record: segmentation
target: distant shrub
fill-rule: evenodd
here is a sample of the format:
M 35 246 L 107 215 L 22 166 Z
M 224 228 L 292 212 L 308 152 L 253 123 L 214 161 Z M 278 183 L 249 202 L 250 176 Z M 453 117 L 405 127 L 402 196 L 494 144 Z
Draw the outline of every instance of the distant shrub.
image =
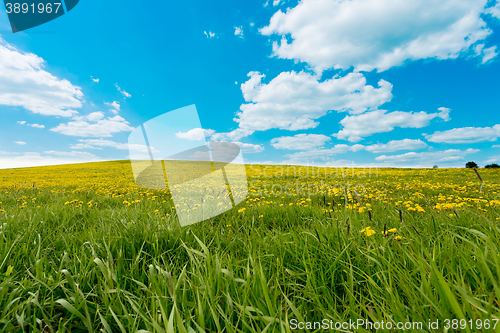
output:
M 465 167 L 468 168 L 478 168 L 478 167 L 477 163 L 473 161 L 470 161 L 466 163 Z
M 438 165 L 434 165 L 433 168 L 438 168 Z
M 485 168 L 500 168 L 500 165 L 499 165 L 495 163 L 487 165 L 486 164 Z

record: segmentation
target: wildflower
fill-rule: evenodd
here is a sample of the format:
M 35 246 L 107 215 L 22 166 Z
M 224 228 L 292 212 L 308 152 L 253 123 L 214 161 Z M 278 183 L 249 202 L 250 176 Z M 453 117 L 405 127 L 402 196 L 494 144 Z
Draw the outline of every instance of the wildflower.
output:
M 377 232 L 370 227 L 367 227 L 363 229 L 362 228 L 361 233 L 363 233 L 367 236 L 369 237 L 375 234 Z
M 402 237 L 400 236 L 395 236 L 394 239 L 398 241 L 401 241 L 402 239 Z
M 263 218 L 265 216 L 263 215 L 259 215 L 259 218 Z
M 243 213 L 246 209 L 247 208 L 242 208 L 238 210 L 238 213 Z
M 397 231 L 397 229 L 396 228 L 392 228 L 392 229 L 387 230 L 384 232 L 385 231 L 380 232 L 384 235 L 388 235 L 390 233 L 396 233 Z

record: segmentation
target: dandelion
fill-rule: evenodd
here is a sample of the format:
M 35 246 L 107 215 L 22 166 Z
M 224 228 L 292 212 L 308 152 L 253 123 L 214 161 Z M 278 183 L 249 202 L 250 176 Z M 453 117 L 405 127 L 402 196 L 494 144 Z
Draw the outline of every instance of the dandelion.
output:
M 398 241 L 401 241 L 402 239 L 402 237 L 400 236 L 395 236 L 394 239 Z
M 392 228 L 390 229 L 385 231 L 385 234 L 384 231 L 380 232 L 384 235 L 388 235 L 390 233 L 396 233 L 397 231 L 397 229 L 396 228 Z
M 363 233 L 367 236 L 369 237 L 375 234 L 377 232 L 370 227 L 367 227 L 363 229 L 362 228 L 361 233 Z

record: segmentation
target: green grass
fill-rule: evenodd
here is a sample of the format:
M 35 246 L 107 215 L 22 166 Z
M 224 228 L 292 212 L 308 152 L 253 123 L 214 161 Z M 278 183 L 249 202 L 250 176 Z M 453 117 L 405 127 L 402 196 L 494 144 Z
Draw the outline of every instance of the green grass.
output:
M 122 203 L 128 198 L 98 195 L 90 191 L 55 193 L 32 188 L 1 191 L 0 201 L 5 212 L 0 214 L 0 331 L 8 332 L 292 332 L 290 320 L 313 322 L 327 319 L 335 322 L 362 319 L 374 322 L 422 322 L 424 328 L 407 330 L 413 332 L 443 332 L 444 319 L 491 320 L 500 318 L 500 228 L 497 211 L 490 207 L 487 213 L 472 207 L 439 214 L 423 203 L 426 213 L 420 214 L 400 211 L 392 204 L 372 204 L 372 216 L 337 206 L 331 214 L 323 212 L 325 203 L 345 201 L 343 196 L 315 195 L 307 209 L 287 205 L 296 198 L 274 196 L 271 200 L 285 203 L 250 207 L 248 203 L 217 217 L 182 229 L 171 214 L 162 221 L 171 204 L 148 200 L 128 207 Z M 383 229 L 397 228 L 401 241 L 381 235 Z M 366 226 L 372 226 L 378 233 L 368 238 L 359 231 Z M 394 191 L 394 197 L 408 197 L 409 191 L 403 187 Z M 491 332 L 468 324 L 469 328 L 460 332 Z M 439 330 L 428 329 L 427 322 L 440 320 Z M 84 202 L 82 208 L 64 204 L 74 199 Z M 18 200 L 23 195 L 29 206 L 21 209 Z M 98 205 L 90 207 L 85 204 L 91 200 Z M 245 213 L 236 213 L 240 207 L 246 207 Z M 36 197 L 36 204 L 31 204 L 30 197 Z M 362 327 L 356 332 L 370 332 Z M 500 332 L 500 322 L 495 331 Z

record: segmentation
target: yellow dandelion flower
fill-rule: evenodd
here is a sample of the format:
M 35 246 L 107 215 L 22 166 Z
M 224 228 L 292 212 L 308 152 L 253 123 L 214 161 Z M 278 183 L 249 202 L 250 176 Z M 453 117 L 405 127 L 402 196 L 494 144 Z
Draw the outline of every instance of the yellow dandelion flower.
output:
M 377 232 L 370 227 L 367 227 L 363 229 L 362 228 L 361 233 L 363 233 L 367 236 L 369 237 L 375 234 Z

